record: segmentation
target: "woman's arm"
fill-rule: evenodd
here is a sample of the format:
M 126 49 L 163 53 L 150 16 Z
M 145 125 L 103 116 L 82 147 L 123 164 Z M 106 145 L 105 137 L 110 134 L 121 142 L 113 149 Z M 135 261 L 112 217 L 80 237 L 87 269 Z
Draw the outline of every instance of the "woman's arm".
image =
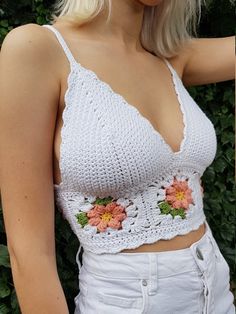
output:
M 214 83 L 234 79 L 235 75 L 235 36 L 229 36 L 231 37 L 215 38 L 197 38 L 186 44 L 177 57 L 175 57 L 171 60 L 182 73 L 182 80 L 185 86 L 201 85 L 210 83 Z
M 35 24 L 28 24 L 14 29 L 7 35 L 3 43 L 0 56 L 0 183 L 5 227 L 14 283 L 22 314 L 68 314 L 68 308 L 57 271 L 55 252 L 53 173 L 53 141 L 60 87 L 55 58 L 44 30 Z

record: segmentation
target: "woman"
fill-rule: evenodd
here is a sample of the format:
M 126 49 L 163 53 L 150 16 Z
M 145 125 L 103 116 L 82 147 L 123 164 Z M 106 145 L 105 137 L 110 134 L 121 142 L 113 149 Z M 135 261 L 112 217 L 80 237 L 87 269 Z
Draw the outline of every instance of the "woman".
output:
M 233 37 L 213 39 L 190 39 L 187 29 L 195 23 L 200 1 L 121 0 L 103 1 L 62 0 L 57 5 L 57 14 L 53 16 L 53 25 L 28 24 L 12 30 L 4 40 L 0 57 L 1 127 L 1 189 L 5 223 L 13 276 L 19 302 L 23 314 L 32 313 L 68 314 L 68 309 L 56 268 L 54 224 L 54 191 L 57 204 L 81 243 L 76 258 L 79 268 L 79 294 L 75 297 L 76 313 L 86 314 L 127 313 L 234 314 L 233 295 L 229 289 L 229 268 L 212 234 L 203 211 L 201 176 L 214 159 L 216 150 L 216 137 L 213 125 L 188 93 L 185 87 L 233 79 Z M 83 262 L 82 267 L 78 255 L 83 246 Z

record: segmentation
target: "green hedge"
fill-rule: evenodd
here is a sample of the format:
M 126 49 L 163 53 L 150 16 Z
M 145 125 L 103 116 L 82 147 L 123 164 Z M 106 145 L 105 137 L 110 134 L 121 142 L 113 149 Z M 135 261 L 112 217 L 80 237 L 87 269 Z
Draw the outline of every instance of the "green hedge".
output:
M 234 81 L 188 88 L 190 93 L 214 124 L 217 132 L 218 148 L 216 157 L 211 166 L 207 169 L 202 178 L 204 189 L 204 198 L 205 214 L 214 234 L 216 240 L 225 258 L 230 265 L 231 277 L 231 287 L 235 294 L 235 283 L 232 278 L 236 278 L 235 267 L 235 192 L 234 167 Z M 78 291 L 78 267 L 75 261 L 75 257 L 79 242 L 67 223 L 63 218 L 58 210 L 55 214 L 56 222 L 56 243 L 58 272 L 71 314 L 74 310 L 74 298 Z M 50 9 L 53 2 L 48 0 L 22 0 L 17 2 L 13 0 L 2 0 L 0 6 L 0 43 L 11 29 L 23 24 L 30 23 L 44 24 L 48 22 L 50 14 Z M 201 22 L 198 33 L 200 37 L 222 37 L 234 34 L 234 1 L 226 0 L 207 0 L 207 7 L 203 9 Z M 20 313 L 12 278 L 6 242 L 6 238 L 3 221 L 2 210 L 0 210 L 0 314 L 13 313 Z

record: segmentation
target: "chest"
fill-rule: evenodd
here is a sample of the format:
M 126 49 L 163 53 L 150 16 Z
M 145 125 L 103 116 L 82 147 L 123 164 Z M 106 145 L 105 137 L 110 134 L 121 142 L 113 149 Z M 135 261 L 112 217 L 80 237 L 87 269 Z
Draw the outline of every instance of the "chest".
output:
M 89 66 L 93 73 L 97 73 L 97 77 L 102 84 L 105 83 L 115 94 L 122 95 L 124 101 L 137 109 L 143 117 L 148 120 L 155 130 L 157 130 L 174 151 L 179 151 L 181 141 L 183 138 L 184 123 L 182 109 L 178 100 L 176 88 L 174 84 L 171 72 L 163 62 L 155 62 L 151 59 L 146 61 L 138 60 L 133 61 L 129 59 L 118 57 L 117 62 L 106 60 L 102 60 L 94 66 Z M 57 136 L 59 135 L 62 125 L 62 113 L 65 108 L 65 104 L 64 100 L 66 91 L 68 86 L 67 80 L 65 79 L 62 83 L 61 98 L 58 117 Z M 56 146 L 56 156 L 59 157 L 59 151 Z M 110 105 L 113 105 L 111 101 Z M 64 75 L 65 78 L 68 76 Z
M 176 74 L 172 77 L 174 90 L 170 89 L 173 97 L 164 101 L 153 100 L 151 96 L 146 103 L 150 111 L 140 105 L 139 109 L 106 82 L 102 80 L 92 71 L 79 67 L 70 73 L 68 80 L 68 88 L 65 94 L 65 107 L 62 112 L 61 124 L 56 128 L 58 136 L 55 141 L 55 152 L 58 157 L 58 168 L 61 172 L 60 181 L 70 185 L 72 189 L 98 194 L 105 193 L 111 194 L 123 190 L 128 189 L 132 186 L 138 187 L 142 183 L 166 174 L 175 168 L 189 166 L 201 173 L 214 159 L 216 147 L 216 140 L 214 128 L 211 122 L 191 97 Z M 176 152 L 167 141 L 167 137 L 160 133 L 160 125 L 172 135 L 178 147 Z M 167 93 L 162 97 L 167 99 Z M 161 90 L 160 85 L 156 88 Z

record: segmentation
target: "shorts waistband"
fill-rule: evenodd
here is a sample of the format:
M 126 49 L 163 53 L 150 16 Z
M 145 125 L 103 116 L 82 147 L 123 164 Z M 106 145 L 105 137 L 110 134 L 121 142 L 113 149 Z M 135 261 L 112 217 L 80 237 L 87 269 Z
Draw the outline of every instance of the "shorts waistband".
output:
M 182 249 L 168 251 L 154 252 L 138 252 L 130 253 L 122 252 L 114 253 L 96 254 L 87 250 L 84 251 L 82 257 L 82 262 L 84 270 L 100 276 L 118 278 L 139 278 L 141 279 L 146 278 L 148 279 L 152 276 L 156 276 L 156 278 L 166 277 L 189 271 L 199 271 L 198 265 L 193 257 L 194 254 L 200 258 L 203 253 L 205 261 L 212 256 L 212 250 L 214 250 L 214 241 L 211 230 L 206 220 L 205 221 L 206 228 L 204 235 L 197 241 L 193 243 L 190 247 Z

